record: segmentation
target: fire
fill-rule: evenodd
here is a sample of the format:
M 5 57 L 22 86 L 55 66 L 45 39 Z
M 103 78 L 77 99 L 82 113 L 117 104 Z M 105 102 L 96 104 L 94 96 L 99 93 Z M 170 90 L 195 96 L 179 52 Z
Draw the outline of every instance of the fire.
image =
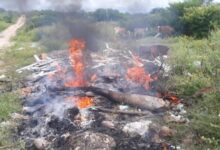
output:
M 76 102 L 78 107 L 82 109 L 83 108 L 87 108 L 92 106 L 93 104 L 93 102 L 91 98 L 89 97 L 77 97 L 77 98 Z
M 83 51 L 85 48 L 86 47 L 85 42 L 84 40 L 80 40 L 74 39 L 69 42 L 69 47 L 70 59 L 72 66 L 72 68 L 74 72 L 74 79 L 66 83 L 65 82 L 65 86 L 70 87 L 82 87 L 87 85 L 87 83 L 85 79 L 84 78 L 85 65 L 83 55 Z M 76 104 L 79 108 L 86 108 L 92 106 L 93 104 L 92 98 L 88 97 L 73 97 L 74 100 Z
M 78 108 L 82 109 L 90 107 L 93 105 L 93 102 L 91 98 L 89 97 L 81 97 L 73 96 L 71 97 L 67 97 L 66 100 L 69 101 L 73 102 Z
M 180 103 L 179 97 L 178 99 L 176 96 L 172 95 L 170 95 L 169 98 L 172 103 L 176 104 L 176 105 Z
M 172 103 L 176 105 L 178 105 L 181 101 L 176 95 L 168 93 L 166 93 L 163 97 L 168 100 Z
M 150 82 L 154 80 L 155 79 L 152 79 L 149 73 L 145 71 L 144 66 L 140 57 L 137 55 L 132 54 L 133 62 L 134 60 L 135 67 L 129 68 L 127 71 L 127 78 L 133 82 L 137 83 L 141 85 L 147 90 L 151 89 L 150 88 Z
M 127 78 L 134 82 L 139 84 L 143 86 L 144 86 L 144 88 L 148 90 L 150 87 L 150 82 L 152 81 L 150 76 L 151 75 L 146 72 L 145 71 L 143 67 L 131 67 L 133 68 L 129 68 L 127 71 Z
M 84 75 L 85 65 L 83 61 L 83 51 L 85 48 L 85 41 L 81 40 L 78 40 L 74 39 L 69 42 L 69 47 L 70 58 L 72 65 L 73 70 L 75 74 L 74 80 L 70 81 L 65 84 L 65 86 L 70 87 L 81 87 L 86 85 L 86 81 L 84 79 Z

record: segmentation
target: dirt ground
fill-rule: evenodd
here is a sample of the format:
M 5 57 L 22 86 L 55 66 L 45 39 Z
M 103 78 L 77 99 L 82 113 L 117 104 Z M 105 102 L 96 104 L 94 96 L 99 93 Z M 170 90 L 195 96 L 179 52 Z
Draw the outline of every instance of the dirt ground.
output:
M 10 40 L 14 37 L 16 36 L 17 30 L 21 28 L 25 23 L 26 19 L 27 18 L 23 15 L 24 16 L 19 17 L 16 23 L 10 26 L 6 29 L 0 33 L 0 50 L 4 49 L 10 46 L 11 44 Z
M 6 49 L 12 45 L 11 39 L 16 36 L 16 34 L 19 28 L 20 29 L 23 25 L 24 27 L 24 25 L 26 21 L 26 18 L 23 14 L 22 16 L 18 18 L 17 22 L 14 24 L 13 24 L 6 29 L 0 33 L 0 53 L 4 53 Z M 1 79 L 1 74 L 5 72 L 6 71 L 4 67 L 3 67 L 5 63 L 3 62 L 5 61 L 0 60 L 0 77 Z

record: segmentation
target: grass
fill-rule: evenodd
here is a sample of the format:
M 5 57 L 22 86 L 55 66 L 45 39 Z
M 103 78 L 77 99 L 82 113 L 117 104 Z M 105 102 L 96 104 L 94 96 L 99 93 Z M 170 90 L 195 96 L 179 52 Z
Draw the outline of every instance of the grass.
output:
M 1 68 L 6 70 L 5 74 L 11 81 L 10 83 L 13 89 L 13 92 L 7 92 L 0 95 L 0 104 L 1 102 L 0 108 L 0 149 L 2 148 L 1 147 L 8 146 L 12 145 L 12 147 L 7 149 L 23 149 L 24 145 L 22 141 L 15 141 L 12 139 L 14 132 L 16 128 L 16 122 L 12 121 L 10 117 L 12 113 L 21 111 L 21 102 L 19 98 L 19 94 L 20 93 L 16 92 L 19 87 L 19 85 L 22 80 L 24 76 L 24 74 L 20 74 L 16 73 L 16 69 L 17 69 L 23 66 L 31 64 L 34 60 L 33 56 L 34 54 L 38 54 L 43 51 L 38 47 L 33 45 L 33 44 L 37 45 L 36 44 L 32 42 L 35 34 L 31 31 L 30 32 L 26 32 L 24 26 L 24 28 L 20 30 L 15 38 L 13 39 L 14 45 L 6 50 L 5 51 L 5 52 L 0 54 L 0 58 L 5 64 Z
M 7 28 L 10 24 L 2 20 L 0 20 L 0 32 Z
M 18 95 L 17 93 L 4 93 L 0 95 L 0 104 L 1 102 L 0 109 L 0 119 L 1 121 L 6 120 L 10 117 L 10 114 L 14 112 L 18 112 L 20 110 L 21 106 Z
M 16 128 L 16 122 L 10 120 L 10 115 L 15 112 L 19 112 L 21 109 L 21 103 L 19 98 L 18 93 L 15 93 L 11 92 L 9 93 L 5 93 L 0 95 L 0 104 L 1 102 L 0 109 L 0 150 L 2 146 L 3 147 L 6 147 L 3 149 L 20 149 L 24 148 L 24 144 L 22 141 L 18 140 L 18 141 L 12 138 L 14 136 L 14 132 Z
M 191 145 L 184 145 L 189 149 L 220 149 L 220 105 L 220 75 L 220 30 L 218 30 L 211 34 L 211 35 L 208 39 L 196 40 L 192 38 L 184 37 L 180 37 L 172 39 L 173 41 L 171 45 L 171 54 L 170 58 L 168 62 L 171 65 L 172 69 L 170 73 L 170 78 L 166 81 L 167 89 L 176 93 L 185 100 L 184 101 L 190 105 L 187 109 L 187 117 L 191 121 L 186 125 L 182 125 L 172 124 L 171 126 L 177 129 L 177 134 L 172 140 L 179 144 L 185 139 L 187 135 L 193 134 L 194 137 Z M 211 89 L 204 92 L 200 96 L 195 94 L 204 89 Z
M 138 40 L 133 43 L 129 43 L 129 45 L 135 44 L 139 45 L 152 44 L 164 44 L 171 45 L 170 56 L 168 62 L 172 68 L 169 80 L 166 80 L 167 89 L 176 93 L 191 105 L 187 109 L 187 116 L 191 122 L 186 125 L 171 124 L 169 125 L 177 130 L 176 136 L 169 140 L 180 145 L 187 135 L 193 134 L 193 141 L 191 145 L 184 145 L 189 149 L 195 150 L 206 149 L 220 149 L 220 116 L 220 96 L 219 92 L 220 82 L 220 31 L 215 31 L 208 39 L 196 40 L 192 38 L 184 37 L 179 37 L 167 39 L 153 39 L 152 37 Z M 4 68 L 7 70 L 6 74 L 12 82 L 11 83 L 15 90 L 19 83 L 22 79 L 23 75 L 18 74 L 14 71 L 21 67 L 29 64 L 34 61 L 33 56 L 35 54 L 41 53 L 43 49 L 33 46 L 33 41 L 38 41 L 37 29 L 34 29 L 27 31 L 24 27 L 13 40 L 15 44 L 4 53 L 0 55 L 0 59 L 5 62 Z M 10 119 L 10 115 L 14 112 L 19 112 L 21 109 L 21 105 L 19 100 L 19 96 L 17 92 L 9 92 L 0 95 L 0 122 L 3 121 L 7 123 Z M 10 145 L 14 142 L 11 138 L 13 134 L 10 129 L 15 128 L 13 124 L 9 126 L 0 124 L 0 147 Z M 207 87 L 212 88 L 212 92 L 205 93 L 199 97 L 194 97 L 193 95 L 200 90 Z M 44 46 L 50 49 L 54 49 L 54 47 L 49 47 L 54 44 L 49 38 L 49 45 Z M 20 141 L 15 145 L 23 146 Z M 112 40 L 112 35 L 109 35 L 109 40 Z M 61 46 L 58 41 L 57 46 Z M 54 32 L 55 31 L 53 30 L 47 33 Z

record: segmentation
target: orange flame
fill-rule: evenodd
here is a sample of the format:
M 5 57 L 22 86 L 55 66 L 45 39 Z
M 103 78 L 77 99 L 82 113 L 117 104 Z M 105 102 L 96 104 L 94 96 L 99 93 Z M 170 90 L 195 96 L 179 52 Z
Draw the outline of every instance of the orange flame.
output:
M 77 106 L 77 107 L 81 109 L 91 107 L 93 104 L 93 102 L 91 98 L 89 97 L 79 97 L 76 96 L 72 97 L 67 97 L 66 100 L 69 101 L 74 102 Z
M 175 94 L 169 93 L 165 92 L 167 93 L 160 93 L 162 94 L 162 98 L 163 98 L 170 101 L 172 104 L 178 105 L 181 101 Z
M 77 106 L 82 109 L 83 108 L 87 108 L 92 106 L 93 104 L 93 102 L 91 98 L 89 97 L 78 97 L 77 100 Z
M 72 65 L 72 67 L 75 73 L 75 79 L 66 83 L 65 86 L 70 87 L 81 87 L 86 85 L 86 81 L 84 79 L 84 74 L 85 66 L 83 60 L 83 51 L 85 47 L 85 41 L 81 40 L 78 40 L 74 39 L 70 41 L 69 46 L 70 46 L 69 50 L 70 54 L 70 58 Z
M 85 47 L 85 42 L 84 40 L 80 40 L 74 39 L 69 42 L 69 48 L 70 58 L 72 65 L 73 70 L 75 74 L 74 80 L 70 81 L 66 83 L 65 82 L 65 86 L 70 87 L 82 87 L 87 85 L 87 83 L 84 78 L 85 65 L 84 63 L 83 54 L 83 50 L 84 50 L 86 46 Z M 88 97 L 73 97 L 73 98 L 76 102 L 77 106 L 80 108 L 86 108 L 92 106 L 93 104 L 92 98 Z
M 150 82 L 154 80 L 155 79 L 152 79 L 149 73 L 145 71 L 141 58 L 138 55 L 132 54 L 133 62 L 134 60 L 135 67 L 129 68 L 127 71 L 127 79 L 129 79 L 133 82 L 137 83 L 143 86 L 144 86 L 145 89 L 148 90 L 150 89 Z
M 173 95 L 169 94 L 171 95 L 167 95 L 169 100 L 170 100 L 171 103 L 178 105 L 180 102 L 180 100 L 177 96 Z
M 150 74 L 149 74 L 146 72 L 145 72 L 144 68 L 140 67 L 131 67 L 133 68 L 129 68 L 127 71 L 127 78 L 134 82 L 144 86 L 146 90 L 147 88 L 147 91 L 150 87 L 150 85 L 151 79 Z

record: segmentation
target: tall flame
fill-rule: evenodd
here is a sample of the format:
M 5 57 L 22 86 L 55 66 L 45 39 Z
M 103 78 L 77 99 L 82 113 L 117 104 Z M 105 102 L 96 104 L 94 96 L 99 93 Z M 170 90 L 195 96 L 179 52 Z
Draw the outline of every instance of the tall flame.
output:
M 83 61 L 83 51 L 85 48 L 85 41 L 81 40 L 78 40 L 74 39 L 69 42 L 70 49 L 69 47 L 70 58 L 72 65 L 73 71 L 74 69 L 75 75 L 74 80 L 70 81 L 65 84 L 65 86 L 70 87 L 81 87 L 86 85 L 86 81 L 84 79 L 84 75 L 85 65 Z
M 84 80 L 84 76 L 85 66 L 83 56 L 83 50 L 84 50 L 86 46 L 85 47 L 85 42 L 84 40 L 80 40 L 74 39 L 69 42 L 69 48 L 70 58 L 73 70 L 75 74 L 74 79 L 66 83 L 65 82 L 65 86 L 70 87 L 82 87 L 87 85 L 87 83 L 85 79 Z M 79 108 L 86 108 L 91 106 L 92 104 L 93 103 L 91 98 L 89 97 L 72 97 L 73 100 L 77 102 L 78 103 L 76 103 Z

